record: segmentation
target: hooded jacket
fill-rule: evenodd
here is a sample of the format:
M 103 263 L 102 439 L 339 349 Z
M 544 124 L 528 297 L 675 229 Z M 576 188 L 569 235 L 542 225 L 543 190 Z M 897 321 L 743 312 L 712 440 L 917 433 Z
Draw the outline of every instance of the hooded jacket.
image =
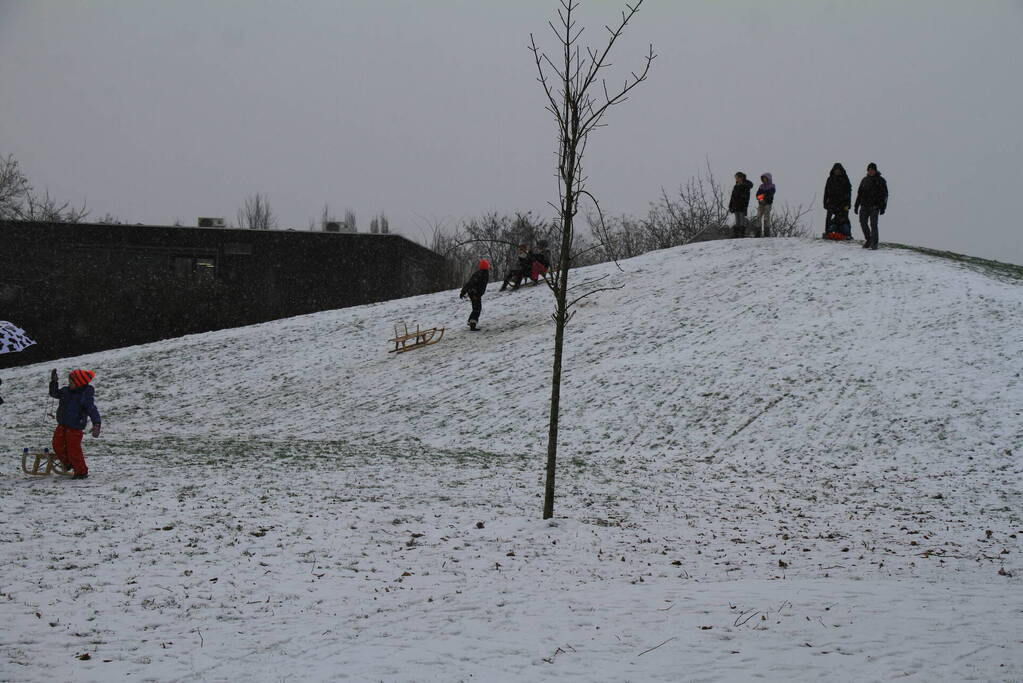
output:
M 771 173 L 764 173 L 761 178 L 766 178 L 766 181 L 762 181 L 757 190 L 757 195 L 758 203 L 764 205 L 772 205 L 776 190 Z
M 823 208 L 832 211 L 842 211 L 847 210 L 851 203 L 851 183 L 845 170 L 841 163 L 835 163 L 826 181 L 823 199 Z M 834 173 L 836 169 L 840 171 L 839 176 Z

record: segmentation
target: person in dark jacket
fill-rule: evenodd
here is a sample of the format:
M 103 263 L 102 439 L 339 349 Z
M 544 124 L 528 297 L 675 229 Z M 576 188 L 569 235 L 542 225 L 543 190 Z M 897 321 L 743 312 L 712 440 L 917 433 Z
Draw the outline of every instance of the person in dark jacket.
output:
M 770 217 L 776 190 L 771 173 L 764 173 L 761 177 L 761 183 L 757 190 L 756 198 L 758 202 L 757 213 L 757 223 L 755 227 L 755 237 L 770 237 Z
M 875 163 L 871 162 L 867 167 L 866 176 L 860 181 L 854 207 L 854 212 L 858 213 L 860 224 L 865 236 L 864 248 L 878 249 L 878 216 L 885 214 L 888 198 L 888 190 L 886 181 L 881 175 Z
M 84 479 L 89 475 L 81 444 L 88 419 L 92 422 L 91 435 L 98 438 L 101 428 L 101 418 L 95 403 L 94 388 L 90 384 L 96 374 L 90 370 L 77 369 L 69 373 L 69 386 L 59 388 L 57 372 L 54 368 L 51 372 L 49 387 L 50 396 L 59 400 L 56 416 L 58 423 L 53 435 L 52 444 L 56 455 L 66 468 L 71 467 L 74 472 L 73 479 Z
M 750 199 L 750 195 L 753 185 L 743 172 L 736 172 L 735 177 L 735 184 L 731 194 L 728 211 L 734 215 L 735 223 L 733 227 L 733 238 L 746 237 L 747 215 Z
M 481 258 L 478 268 L 464 285 L 460 293 L 460 298 L 469 297 L 472 304 L 472 309 L 467 322 L 470 330 L 476 330 L 482 308 L 482 304 L 481 300 L 489 281 L 489 272 L 490 266 L 489 261 Z
M 531 271 L 532 261 L 528 244 L 520 244 L 517 249 L 516 257 L 517 261 L 516 266 L 509 270 L 501 286 L 499 291 L 503 291 L 510 286 L 514 290 L 520 286 L 522 280 L 529 275 Z
M 851 183 L 842 164 L 836 162 L 833 166 L 826 182 L 824 191 L 823 206 L 826 211 L 826 226 L 825 233 L 832 232 L 841 232 L 851 239 L 851 227 L 848 220 L 848 213 L 851 206 Z

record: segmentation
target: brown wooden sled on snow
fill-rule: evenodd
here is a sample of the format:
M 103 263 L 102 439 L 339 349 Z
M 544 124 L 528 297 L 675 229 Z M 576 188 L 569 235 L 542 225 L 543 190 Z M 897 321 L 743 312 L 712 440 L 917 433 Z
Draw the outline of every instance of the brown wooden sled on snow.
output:
M 405 323 L 403 323 L 400 330 L 398 325 L 394 325 L 394 338 L 388 340 L 394 343 L 395 348 L 389 351 L 389 353 L 395 352 L 400 353 L 434 344 L 440 341 L 443 336 L 445 328 L 436 328 L 420 329 L 417 323 L 415 330 L 410 331 Z
M 24 448 L 22 458 L 22 470 L 27 474 L 41 476 L 47 476 L 51 474 L 66 476 L 72 475 L 73 471 L 70 467 L 66 467 L 49 449 L 44 449 L 43 452 L 31 451 L 27 448 Z

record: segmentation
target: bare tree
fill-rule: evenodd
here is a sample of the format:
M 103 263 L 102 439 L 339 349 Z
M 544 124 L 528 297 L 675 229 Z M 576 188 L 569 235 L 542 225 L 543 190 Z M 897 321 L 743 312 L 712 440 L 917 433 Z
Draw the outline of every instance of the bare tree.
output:
M 278 223 L 269 201 L 268 195 L 257 193 L 246 198 L 243 207 L 238 210 L 237 215 L 239 227 L 258 230 L 269 230 L 277 227 Z
M 79 223 L 89 214 L 84 201 L 81 207 L 74 207 L 67 201 L 60 203 L 56 200 L 51 198 L 47 189 L 43 197 L 39 197 L 30 192 L 26 193 L 25 204 L 21 216 L 24 220 L 57 223 Z
M 426 222 L 430 235 L 428 246 L 431 250 L 444 257 L 443 284 L 448 287 L 459 287 L 471 271 L 471 260 L 468 247 L 463 244 L 462 238 L 456 229 L 450 229 L 444 220 L 434 219 L 429 219 L 419 216 L 420 219 Z
M 32 188 L 27 179 L 21 171 L 18 161 L 9 153 L 6 157 L 0 159 L 0 219 L 17 219 L 22 217 L 22 208 L 27 196 L 31 193 Z
M 579 41 L 583 29 L 576 26 L 574 15 L 579 5 L 578 0 L 560 0 L 559 25 L 548 23 L 561 47 L 553 59 L 538 47 L 534 36 L 530 35 L 530 48 L 534 56 L 539 81 L 547 98 L 547 110 L 556 118 L 558 133 L 558 165 L 559 201 L 557 205 L 560 245 L 555 276 L 549 281 L 556 303 L 554 312 L 555 334 L 543 518 L 553 517 L 564 334 L 573 306 L 582 299 L 606 288 L 587 287 L 585 292 L 569 301 L 569 274 L 572 263 L 575 229 L 574 221 L 579 209 L 579 199 L 585 196 L 593 201 L 599 214 L 599 205 L 587 189 L 582 163 L 589 136 L 601 123 L 610 108 L 625 101 L 632 89 L 645 80 L 655 55 L 651 44 L 642 70 L 631 72 L 620 88 L 609 87 L 604 74 L 611 65 L 608 59 L 610 52 L 644 1 L 638 0 L 632 5 L 627 4 L 617 25 L 605 27 L 609 34 L 606 44 L 600 49 L 582 48 Z
M 463 224 L 457 234 L 459 240 L 458 244 L 467 248 L 463 253 L 474 262 L 482 257 L 490 260 L 492 277 L 505 276 L 511 268 L 517 264 L 516 248 L 521 244 L 534 245 L 541 239 L 551 241 L 552 228 L 538 221 L 531 212 L 517 212 L 512 216 L 491 212 L 480 217 L 471 219 Z
M 61 203 L 50 197 L 48 190 L 41 197 L 35 194 L 32 187 L 20 169 L 19 162 L 10 154 L 0 160 L 0 219 L 64 223 L 79 223 L 89 214 L 84 201 L 81 207 L 75 207 L 66 201 Z
M 353 209 L 348 208 L 345 211 L 344 223 L 347 228 L 346 232 L 350 232 L 354 233 L 357 232 L 357 224 L 356 215 Z

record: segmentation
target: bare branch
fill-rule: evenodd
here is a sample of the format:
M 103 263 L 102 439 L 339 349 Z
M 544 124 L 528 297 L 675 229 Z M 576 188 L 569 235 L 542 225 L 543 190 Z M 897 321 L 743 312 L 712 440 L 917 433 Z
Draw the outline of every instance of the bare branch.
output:
M 573 307 L 579 302 L 588 297 L 603 292 L 621 290 L 625 285 L 616 285 L 618 286 L 601 288 L 590 291 L 576 298 L 567 305 L 570 310 Z

